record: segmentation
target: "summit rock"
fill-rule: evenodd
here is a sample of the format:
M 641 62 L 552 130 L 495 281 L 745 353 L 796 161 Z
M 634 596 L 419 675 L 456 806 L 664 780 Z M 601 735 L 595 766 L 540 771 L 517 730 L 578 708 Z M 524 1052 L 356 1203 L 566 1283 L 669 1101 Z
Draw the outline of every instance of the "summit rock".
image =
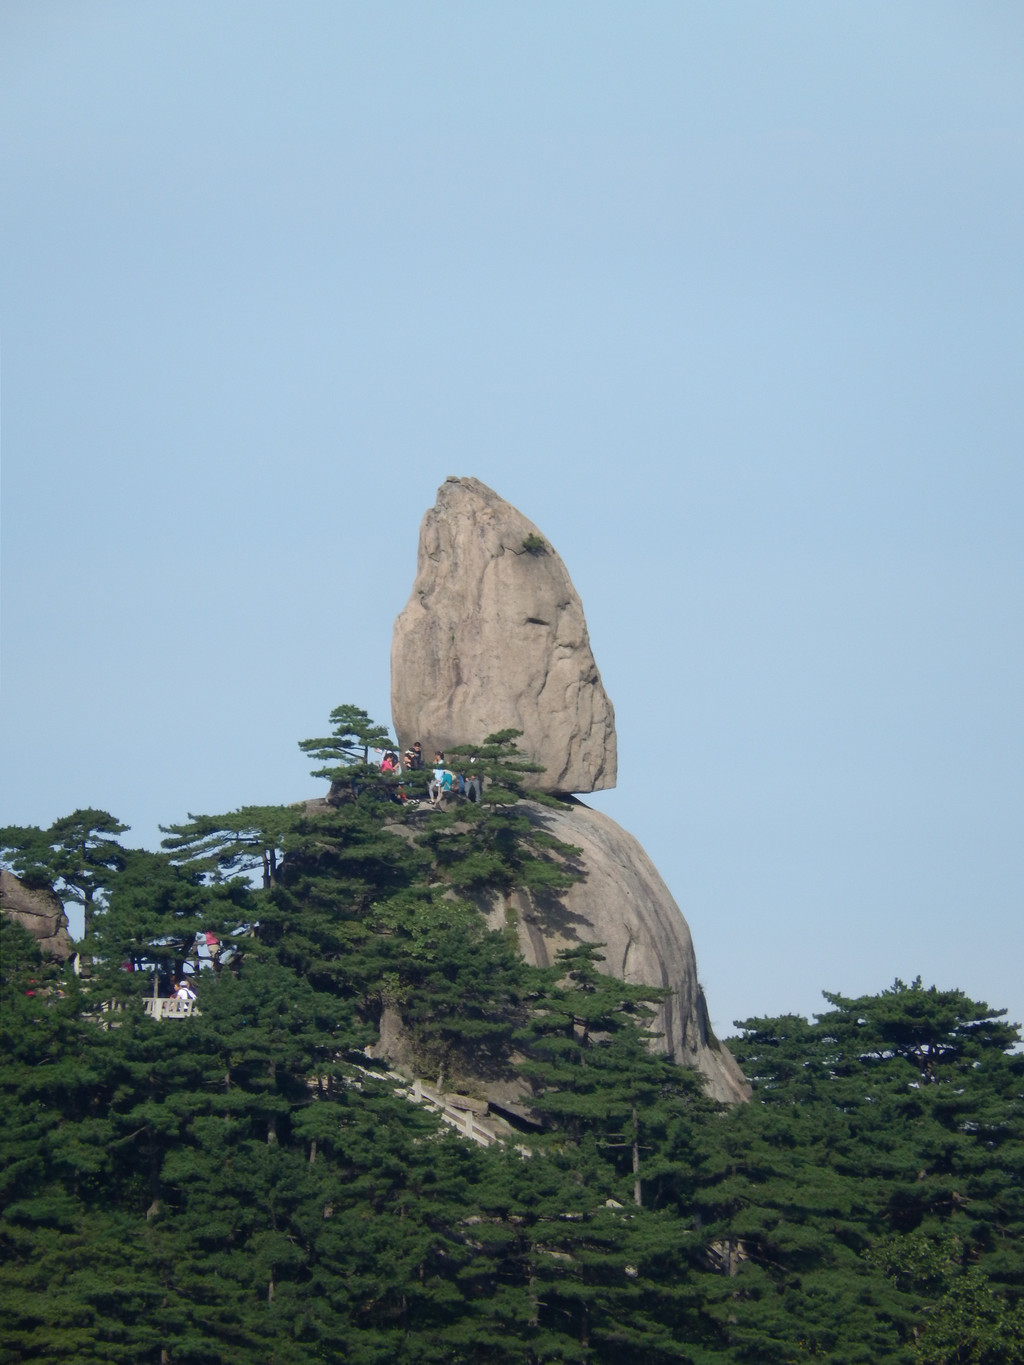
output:
M 582 605 L 560 557 L 531 521 L 478 479 L 450 477 L 440 488 L 435 506 L 426 513 L 420 529 L 417 573 L 411 596 L 394 627 L 391 664 L 393 722 L 403 748 L 420 739 L 428 760 L 434 750 L 481 742 L 487 735 L 508 728 L 522 731 L 520 746 L 526 755 L 545 769 L 532 783 L 539 791 L 582 793 L 614 787 L 618 765 L 613 707 L 603 687 L 591 647 Z

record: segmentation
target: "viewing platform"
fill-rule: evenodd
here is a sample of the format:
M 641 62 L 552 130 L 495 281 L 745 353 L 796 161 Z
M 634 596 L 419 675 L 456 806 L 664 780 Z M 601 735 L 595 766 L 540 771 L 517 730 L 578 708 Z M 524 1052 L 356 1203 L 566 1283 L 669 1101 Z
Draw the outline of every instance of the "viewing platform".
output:
M 198 1017 L 200 1014 L 195 1001 L 158 997 L 148 997 L 143 1000 L 143 1008 L 147 1016 L 157 1020 L 186 1018 L 192 1016 Z M 120 1012 L 124 1007 L 120 1001 L 109 1000 L 102 1003 L 99 1015 L 86 1016 L 100 1021 L 106 1016 Z
M 170 998 L 148 998 L 144 1000 L 145 1013 L 155 1019 L 177 1019 L 199 1014 L 195 1001 Z

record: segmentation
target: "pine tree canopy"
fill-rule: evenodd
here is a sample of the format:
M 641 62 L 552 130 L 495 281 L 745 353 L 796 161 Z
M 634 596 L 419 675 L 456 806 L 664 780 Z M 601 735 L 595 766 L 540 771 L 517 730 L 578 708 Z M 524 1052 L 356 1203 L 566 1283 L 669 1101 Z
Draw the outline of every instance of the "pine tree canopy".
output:
M 323 777 L 333 782 L 349 777 L 348 770 L 356 765 L 369 766 L 369 749 L 397 749 L 397 742 L 390 737 L 387 728 L 372 721 L 365 711 L 352 705 L 342 705 L 332 710 L 330 717 L 333 727 L 331 735 L 325 738 L 313 738 L 300 741 L 299 747 L 325 766 L 312 771 L 311 776 Z
M 117 838 L 129 829 L 104 810 L 80 809 L 58 820 L 46 831 L 33 827 L 9 827 L 0 829 L 0 864 L 8 867 L 28 885 L 53 889 L 62 899 L 77 902 L 83 906 L 87 934 L 95 906 L 102 902 L 114 876 L 123 868 L 125 853 Z
M 35 940 L 5 916 L 0 923 L 0 1361 L 117 1365 L 487 1363 L 756 1365 L 813 1360 L 840 1365 L 1016 1365 L 1024 1356 L 1024 1066 L 1018 1029 L 985 1003 L 914 981 L 854 999 L 830 991 L 821 1015 L 747 1019 L 729 1045 L 754 1085 L 752 1101 L 724 1110 L 708 1098 L 700 1075 L 667 1061 L 649 1027 L 662 991 L 609 977 L 598 944 L 575 944 L 545 970 L 528 966 L 518 950 L 512 892 L 564 887 L 583 875 L 579 850 L 549 838 L 530 817 L 529 765 L 505 731 L 449 756 L 484 778 L 483 801 L 455 800 L 444 810 L 402 799 L 367 758 L 393 741 L 357 707 L 336 707 L 329 739 L 303 741 L 341 795 L 293 807 L 248 806 L 167 826 L 161 853 L 123 846 L 124 827 L 103 811 L 78 811 L 46 830 L 18 826 L 1 832 L 3 865 L 88 907 L 84 974 L 41 958 Z M 499 1141 L 477 1146 L 407 1094 L 413 1077 L 470 1106 L 500 1092 L 508 1119 Z M 151 996 L 185 973 L 198 1008 L 158 1019 Z M 374 1055 L 382 1029 L 401 1041 L 405 1083 Z M 488 894 L 506 903 L 506 927 L 494 932 L 476 906 Z

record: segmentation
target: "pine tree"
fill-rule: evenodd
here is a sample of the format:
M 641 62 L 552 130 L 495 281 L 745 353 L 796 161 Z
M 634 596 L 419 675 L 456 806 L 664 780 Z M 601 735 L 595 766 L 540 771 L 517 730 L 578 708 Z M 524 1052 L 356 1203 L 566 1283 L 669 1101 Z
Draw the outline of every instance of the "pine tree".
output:
M 390 737 L 387 728 L 373 721 L 364 710 L 347 703 L 333 709 L 329 716 L 334 728 L 328 737 L 300 740 L 299 747 L 325 766 L 311 771 L 311 775 L 325 778 L 332 783 L 332 790 L 344 783 L 357 789 L 361 778 L 380 777 L 380 772 L 369 764 L 369 749 L 397 749 L 397 742 Z
M 28 885 L 51 888 L 64 901 L 70 900 L 82 904 L 84 915 L 84 937 L 89 937 L 94 911 L 103 904 L 113 878 L 124 866 L 124 850 L 116 838 L 129 829 L 108 813 L 90 808 L 78 810 L 56 821 L 45 831 L 35 827 L 10 826 L 0 830 L 0 863 L 9 867 Z
M 356 708 L 337 708 L 331 739 L 305 742 L 342 773 L 330 802 L 292 808 L 250 807 L 168 828 L 165 854 L 124 848 L 112 816 L 84 810 L 47 830 L 5 830 L 5 861 L 89 905 L 91 967 L 83 979 L 43 959 L 16 924 L 0 923 L 0 1309 L 6 1326 L 0 1360 L 137 1365 L 443 1362 L 731 1365 L 816 1359 L 837 1365 L 1016 1361 L 1024 1349 L 1024 1194 L 1024 1063 L 1004 1014 L 963 995 L 899 983 L 876 997 L 825 996 L 830 1008 L 812 1022 L 794 1016 L 745 1022 L 733 1048 L 755 1087 L 753 1102 L 721 1113 L 694 1074 L 662 1058 L 648 1028 L 658 992 L 605 977 L 598 947 L 580 946 L 544 972 L 521 961 L 512 931 L 490 932 L 473 898 L 567 884 L 580 874 L 575 852 L 527 818 L 531 769 L 505 731 L 470 751 L 485 778 L 484 801 L 412 810 L 366 760 L 384 733 Z M 365 1052 L 387 1007 L 400 1016 L 415 1064 L 445 1084 L 516 1075 L 531 1085 L 543 1134 L 482 1150 L 456 1137 L 402 1095 Z M 205 931 L 235 949 L 196 974 L 199 1012 L 169 1024 L 143 1012 L 156 973 L 178 972 Z
M 224 815 L 189 815 L 188 823 L 160 827 L 165 836 L 161 843 L 172 862 L 221 879 L 246 875 L 255 870 L 261 871 L 264 890 L 272 885 L 290 833 L 299 819 L 295 808 L 274 806 L 248 806 Z
M 598 964 L 604 960 L 597 945 L 586 944 L 560 953 L 532 1004 L 528 1023 L 518 1037 L 527 1057 L 521 1069 L 536 1086 L 535 1108 L 555 1123 L 559 1135 L 567 1134 L 578 1144 L 590 1138 L 618 1178 L 608 1192 L 630 1197 L 637 1206 L 644 1204 L 645 1177 L 654 1184 L 647 1197 L 665 1203 L 667 1187 L 676 1182 L 684 1129 L 710 1115 L 716 1108 L 704 1099 L 701 1079 L 653 1050 L 649 1025 L 662 992 L 656 988 L 632 985 L 601 973 Z
M 1008 1052 L 1018 1036 L 993 1010 L 958 993 L 924 990 L 919 981 L 908 987 L 899 982 L 879 996 L 854 999 L 825 994 L 834 1008 L 811 1023 L 795 1018 L 745 1021 L 732 1050 L 756 1086 L 752 1103 L 727 1114 L 711 1135 L 717 1138 L 697 1199 L 712 1257 L 736 1275 L 707 1300 L 741 1359 L 782 1359 L 810 1345 L 829 1360 L 910 1360 L 911 1344 L 934 1314 L 941 1289 L 894 1269 L 901 1258 L 889 1249 L 908 1237 L 960 1246 L 960 1273 L 976 1260 L 996 1294 L 1020 1292 L 1020 1204 L 1010 1172 L 1021 1157 L 1020 1062 Z

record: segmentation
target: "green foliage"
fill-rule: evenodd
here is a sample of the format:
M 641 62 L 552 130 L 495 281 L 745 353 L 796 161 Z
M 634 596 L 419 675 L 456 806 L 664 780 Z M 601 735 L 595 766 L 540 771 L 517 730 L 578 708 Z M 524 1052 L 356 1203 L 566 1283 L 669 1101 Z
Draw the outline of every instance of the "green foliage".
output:
M 1019 1032 L 983 1003 L 915 983 L 854 999 L 830 993 L 822 1016 L 746 1020 L 732 1048 L 755 1085 L 752 1102 L 724 1111 L 707 1099 L 701 1078 L 661 1057 L 648 1029 L 661 992 L 604 976 L 598 947 L 579 944 L 544 971 L 522 961 L 513 928 L 490 932 L 474 901 L 537 887 L 555 893 L 579 876 L 578 851 L 551 838 L 526 795 L 532 771 L 507 730 L 457 754 L 485 778 L 484 800 L 436 811 L 400 805 L 367 760 L 367 746 L 389 741 L 357 708 L 337 708 L 331 741 L 306 741 L 338 759 L 344 798 L 317 808 L 248 807 L 167 827 L 163 854 L 124 848 L 112 816 L 86 810 L 47 830 L 4 830 L 5 862 L 90 904 L 90 974 L 82 980 L 46 960 L 18 925 L 0 925 L 0 1360 L 158 1365 L 439 1362 L 735 1365 L 817 1360 L 843 1365 L 1003 1365 L 1024 1357 L 1024 1059 L 1014 1051 Z M 417 1072 L 449 1087 L 487 1082 L 518 1089 L 540 1126 L 485 1150 L 455 1136 L 402 1095 L 366 1052 L 385 1017 L 401 1030 Z M 230 965 L 198 973 L 199 1013 L 160 1023 L 142 1010 L 156 970 L 177 972 L 205 930 L 239 949 Z
M 1010 1051 L 1018 1039 L 1017 1030 L 1001 1022 L 1001 1014 L 954 991 L 925 990 L 918 981 L 909 987 L 899 982 L 878 996 L 853 999 L 825 993 L 833 1008 L 811 1023 L 794 1017 L 745 1021 L 732 1050 L 755 1084 L 753 1102 L 724 1116 L 696 1204 L 712 1244 L 733 1256 L 734 1286 L 722 1296 L 721 1318 L 742 1359 L 788 1359 L 809 1348 L 835 1361 L 940 1359 L 920 1353 L 944 1311 L 968 1292 L 959 1283 L 970 1267 L 1012 1322 L 1024 1281 L 1021 1231 L 1024 1205 L 1012 1173 L 1024 1161 L 1021 1059 Z M 982 1308 L 992 1307 L 984 1294 L 971 1300 Z
M 242 881 L 206 886 L 200 872 L 172 865 L 165 856 L 144 850 L 126 850 L 122 871 L 111 886 L 107 907 L 95 917 L 93 928 L 83 947 L 90 954 L 89 985 L 93 991 L 123 998 L 150 993 L 154 970 L 168 983 L 171 977 L 180 975 L 187 959 L 198 969 L 196 942 L 206 930 L 214 931 L 224 948 L 229 947 L 235 930 L 255 918 L 255 908 L 251 888 Z
M 461 1083 L 514 1077 L 512 1058 L 513 1037 L 524 1016 L 524 993 L 528 971 L 510 937 L 488 931 L 478 912 L 468 906 L 439 897 L 429 906 L 421 907 L 421 920 L 430 919 L 430 934 L 416 943 L 407 938 L 396 945 L 394 978 L 401 1002 L 401 1013 L 415 1039 L 420 1073 L 436 1077 L 439 1088 L 455 1088 Z
M 817 1017 L 835 1039 L 840 1065 L 886 1066 L 902 1059 L 929 1085 L 962 1074 L 965 1066 L 994 1053 L 1001 1054 L 1020 1040 L 1017 1028 L 1001 1022 L 1006 1010 L 993 1011 L 986 1003 L 970 1001 L 962 992 L 923 988 L 919 976 L 910 987 L 898 979 L 878 996 L 847 999 L 837 994 L 823 993 L 835 1012 Z
M 465 745 L 452 750 L 449 757 L 464 760 L 465 771 L 474 773 L 484 781 L 481 799 L 475 803 L 466 802 L 432 817 L 419 841 L 432 854 L 437 874 L 458 892 L 465 894 L 491 889 L 502 891 L 507 900 L 514 889 L 560 891 L 582 878 L 582 870 L 573 862 L 581 850 L 552 837 L 530 813 L 527 803 L 558 805 L 557 801 L 527 789 L 527 778 L 543 769 L 523 756 L 515 742 L 522 732 L 510 729 L 488 736 L 481 746 Z
M 488 735 L 481 744 L 468 744 L 457 746 L 450 751 L 449 757 L 466 761 L 466 771 L 471 771 L 483 779 L 484 793 L 481 799 L 484 804 L 497 805 L 513 804 L 535 794 L 527 791 L 526 782 L 530 776 L 542 772 L 543 768 L 525 757 L 514 742 L 522 735 L 522 731 L 510 728 Z
M 72 900 L 84 906 L 85 934 L 89 933 L 94 910 L 102 905 L 113 878 L 124 866 L 124 850 L 116 838 L 129 829 L 108 813 L 90 808 L 78 810 L 58 820 L 48 829 L 12 826 L 0 829 L 0 865 L 11 868 L 29 887 L 46 887 L 54 890 L 64 900 Z
M 995 1292 L 985 1276 L 979 1269 L 973 1268 L 951 1282 L 936 1305 L 917 1346 L 916 1359 L 923 1365 L 1004 1365 L 1024 1359 L 1024 1313 L 1019 1303 L 1011 1304 Z
M 387 729 L 371 720 L 365 710 L 346 703 L 333 709 L 329 717 L 334 727 L 329 737 L 307 739 L 299 742 L 299 747 L 326 766 L 311 771 L 312 776 L 328 778 L 332 783 L 357 779 L 369 765 L 369 749 L 397 748 L 397 742 L 390 737 Z
M 41 969 L 41 955 L 37 941 L 21 925 L 5 916 L 0 916 L 0 986 L 5 990 L 14 990 L 19 983 L 26 982 L 32 974 Z
M 541 976 L 527 1021 L 517 1038 L 527 1058 L 520 1069 L 537 1087 L 533 1106 L 555 1126 L 551 1141 L 558 1146 L 567 1139 L 598 1154 L 607 1168 L 598 1176 L 609 1195 L 657 1206 L 679 1201 L 692 1180 L 696 1156 L 693 1128 L 718 1109 L 704 1098 L 702 1080 L 654 1052 L 648 1025 L 654 1014 L 652 1005 L 665 994 L 655 988 L 629 984 L 601 973 L 598 966 L 603 959 L 596 945 L 587 944 L 559 954 L 556 967 Z
M 161 843 L 171 861 L 219 879 L 261 871 L 263 888 L 269 888 L 276 876 L 279 862 L 284 852 L 287 834 L 295 827 L 297 817 L 293 808 L 248 806 L 222 816 L 190 815 L 188 823 L 160 827 L 165 836 Z

